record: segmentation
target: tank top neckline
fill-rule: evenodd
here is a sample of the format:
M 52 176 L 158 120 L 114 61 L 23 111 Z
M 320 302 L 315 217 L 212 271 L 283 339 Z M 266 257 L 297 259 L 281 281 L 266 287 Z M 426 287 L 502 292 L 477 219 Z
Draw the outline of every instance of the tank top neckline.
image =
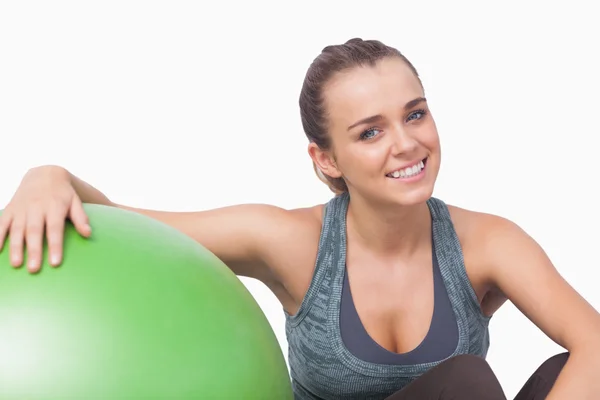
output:
M 293 315 L 285 313 L 289 330 L 299 325 L 309 313 L 315 297 L 319 295 L 320 285 L 326 277 L 330 282 L 326 320 L 321 322 L 326 328 L 330 350 L 348 368 L 356 373 L 373 377 L 384 377 L 392 375 L 417 376 L 423 371 L 436 365 L 440 361 L 411 364 L 382 364 L 365 361 L 353 355 L 343 344 L 340 329 L 340 305 L 346 259 L 346 219 L 350 195 L 346 192 L 332 198 L 324 207 L 322 228 L 313 278 L 297 312 Z M 482 316 L 476 296 L 467 277 L 459 241 L 454 230 L 447 207 L 441 200 L 431 197 L 427 202 L 432 221 L 432 233 L 434 237 L 434 248 L 444 282 L 452 303 L 452 307 L 458 328 L 459 338 L 455 349 L 448 358 L 469 352 L 469 315 L 474 311 L 484 327 L 489 317 Z M 465 297 L 461 292 L 467 287 L 468 304 L 459 300 Z
M 415 347 L 410 350 L 402 352 L 396 352 L 389 350 L 378 343 L 367 331 L 357 311 L 349 281 L 347 264 L 345 265 L 340 306 L 340 332 L 344 346 L 357 358 L 373 363 L 398 365 L 403 364 L 412 364 L 443 359 L 455 350 L 458 340 L 458 329 L 450 298 L 444 284 L 435 250 L 435 239 L 430 229 L 432 243 L 431 254 L 431 279 L 433 302 L 433 310 L 428 322 L 427 330 L 424 336 Z

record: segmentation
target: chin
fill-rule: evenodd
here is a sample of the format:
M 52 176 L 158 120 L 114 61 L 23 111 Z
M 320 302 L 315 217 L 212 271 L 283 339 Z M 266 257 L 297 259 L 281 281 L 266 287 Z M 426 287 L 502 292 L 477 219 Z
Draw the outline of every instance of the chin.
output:
M 371 200 L 379 204 L 380 206 L 385 208 L 390 207 L 410 207 L 423 204 L 429 200 L 433 194 L 433 185 L 422 185 L 420 187 L 402 191 L 396 190 L 391 190 L 388 188 L 384 188 L 381 190 L 369 190 L 370 194 L 368 196 Z
M 433 187 L 427 186 L 423 186 L 409 191 L 391 194 L 391 201 L 397 205 L 406 206 L 411 206 L 418 205 L 424 203 L 432 197 L 433 191 Z
M 417 184 L 403 185 L 399 182 L 393 182 L 391 185 L 387 182 L 387 185 L 376 195 L 386 203 L 401 206 L 412 206 L 424 203 L 432 197 L 434 189 L 434 182 L 432 182 L 428 179 L 425 179 Z

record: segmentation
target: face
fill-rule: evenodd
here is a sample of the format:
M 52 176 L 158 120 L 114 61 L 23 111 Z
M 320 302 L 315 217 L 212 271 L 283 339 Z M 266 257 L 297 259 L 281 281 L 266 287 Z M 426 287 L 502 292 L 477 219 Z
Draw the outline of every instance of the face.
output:
M 325 104 L 329 118 L 329 131 L 332 147 L 329 151 L 320 151 L 314 146 L 310 150 L 312 158 L 326 175 L 344 178 L 352 195 L 356 194 L 382 202 L 411 205 L 425 201 L 431 196 L 440 166 L 441 150 L 436 126 L 428 108 L 421 85 L 409 67 L 400 58 L 390 58 L 379 61 L 374 67 L 361 67 L 339 74 L 330 81 L 324 90 Z

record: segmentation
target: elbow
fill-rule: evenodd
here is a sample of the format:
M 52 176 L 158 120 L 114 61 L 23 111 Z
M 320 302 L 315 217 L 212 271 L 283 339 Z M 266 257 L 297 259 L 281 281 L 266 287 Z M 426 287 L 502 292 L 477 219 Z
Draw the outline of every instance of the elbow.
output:
M 569 353 L 571 358 L 582 360 L 586 360 L 586 364 L 591 363 L 600 370 L 600 332 L 596 331 L 591 331 L 583 335 L 579 336 L 578 339 L 565 347 Z

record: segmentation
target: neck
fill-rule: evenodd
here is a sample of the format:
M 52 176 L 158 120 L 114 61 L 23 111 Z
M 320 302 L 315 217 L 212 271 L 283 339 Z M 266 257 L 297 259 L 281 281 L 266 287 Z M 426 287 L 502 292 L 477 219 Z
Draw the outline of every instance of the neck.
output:
M 369 203 L 359 196 L 352 196 L 348 209 L 347 224 L 348 234 L 352 235 L 353 239 L 372 251 L 385 255 L 410 254 L 421 248 L 424 243 L 429 243 L 431 234 L 431 217 L 428 206 L 425 202 L 409 206 L 387 205 Z

